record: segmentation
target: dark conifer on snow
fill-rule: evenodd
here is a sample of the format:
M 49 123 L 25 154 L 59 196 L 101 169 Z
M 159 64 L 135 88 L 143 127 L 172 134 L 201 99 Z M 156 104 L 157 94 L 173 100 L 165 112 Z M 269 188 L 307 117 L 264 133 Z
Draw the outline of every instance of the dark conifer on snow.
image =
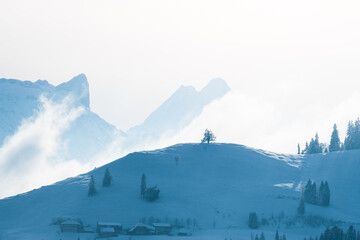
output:
M 255 212 L 251 212 L 249 215 L 248 224 L 249 228 L 253 229 L 257 229 L 259 226 L 258 220 L 257 216 Z
M 275 240 L 280 240 L 279 234 L 277 229 L 275 236 Z
M 333 133 L 332 131 L 331 138 L 329 147 L 329 151 L 331 152 L 338 151 L 340 150 L 340 141 L 337 128 L 336 124 L 334 124 L 333 129 Z
M 110 173 L 108 168 L 106 168 L 105 173 L 103 179 L 102 186 L 104 187 L 108 187 L 110 186 L 112 181 L 112 177 Z
M 96 194 L 95 182 L 93 176 L 94 175 L 91 175 L 89 183 L 88 194 L 88 196 L 92 196 Z
M 350 226 L 349 227 L 345 234 L 345 239 L 343 240 L 356 240 L 356 231 L 352 225 Z
M 260 238 L 260 240 L 265 240 L 265 237 L 263 232 L 262 231 Z
M 303 199 L 301 199 L 299 203 L 299 205 L 297 209 L 297 213 L 299 216 L 303 216 L 305 213 L 305 204 Z
M 141 197 L 144 197 L 144 195 L 146 188 L 146 176 L 143 172 L 141 180 L 141 184 L 140 189 Z

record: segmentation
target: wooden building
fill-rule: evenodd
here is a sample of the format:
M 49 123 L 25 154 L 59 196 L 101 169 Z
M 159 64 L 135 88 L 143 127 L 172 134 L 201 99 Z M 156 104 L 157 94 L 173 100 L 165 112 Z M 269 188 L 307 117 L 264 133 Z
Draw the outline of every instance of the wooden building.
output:
M 115 231 L 114 228 L 110 227 L 106 228 L 102 228 L 98 231 L 100 232 L 98 233 L 100 238 L 115 237 L 118 235 Z
M 153 225 L 155 229 L 155 234 L 164 234 L 168 235 L 170 233 L 171 229 L 171 225 L 168 223 L 153 223 Z
M 135 225 L 135 226 L 128 230 L 128 234 L 135 235 L 151 235 L 155 234 L 155 228 L 153 226 L 140 223 L 139 223 Z
M 122 225 L 120 223 L 110 222 L 97 222 L 97 232 L 100 232 L 100 229 L 105 228 L 113 228 L 116 234 L 121 234 L 122 232 Z
M 81 224 L 78 221 L 74 220 L 69 220 L 65 221 L 60 224 L 61 232 L 81 232 L 81 228 L 82 228 Z

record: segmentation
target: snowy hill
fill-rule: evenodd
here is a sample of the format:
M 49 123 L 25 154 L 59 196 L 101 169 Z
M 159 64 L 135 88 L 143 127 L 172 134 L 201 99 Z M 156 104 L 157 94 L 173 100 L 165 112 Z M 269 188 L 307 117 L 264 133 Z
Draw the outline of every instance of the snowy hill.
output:
M 45 80 L 40 80 L 36 82 L 13 80 L 15 79 L 0 79 L 0 147 L 6 138 L 13 135 L 21 125 L 24 120 L 36 115 L 37 112 L 41 111 L 42 104 L 39 98 L 42 96 L 61 105 L 66 97 L 72 96 L 71 108 L 79 107 L 83 110 L 81 115 L 72 123 L 67 131 L 62 134 L 62 141 L 66 143 L 67 152 L 66 159 L 77 159 L 85 162 L 91 157 L 106 147 L 116 137 L 122 133 L 116 128 L 102 119 L 90 110 L 89 93 L 89 86 L 85 74 L 80 74 L 69 81 L 56 86 L 51 85 Z
M 95 227 L 97 221 L 112 221 L 122 223 L 126 229 L 143 218 L 177 219 L 195 219 L 202 229 L 226 229 L 230 227 L 247 230 L 247 220 L 249 212 L 256 211 L 259 216 L 269 217 L 283 212 L 286 216 L 295 216 L 300 196 L 300 186 L 310 178 L 317 181 L 326 180 L 330 183 L 331 202 L 328 208 L 306 204 L 306 215 L 320 215 L 331 219 L 349 222 L 360 222 L 360 209 L 358 185 L 356 180 L 360 169 L 360 151 L 352 151 L 310 155 L 291 155 L 277 154 L 233 144 L 181 144 L 154 151 L 133 153 L 88 173 L 14 197 L 0 200 L 0 236 L 7 236 L 6 239 L 75 239 L 74 235 L 58 235 L 58 226 L 48 226 L 54 217 L 68 217 L 79 218 L 85 223 Z M 146 173 L 148 186 L 157 185 L 161 191 L 159 200 L 151 203 L 143 201 L 139 196 L 141 174 Z M 106 168 L 109 168 L 114 180 L 113 185 L 108 188 L 102 188 L 101 183 Z M 300 233 L 296 239 L 303 239 L 309 232 L 318 234 L 324 227 L 306 231 L 305 236 L 300 228 L 281 229 L 289 233 L 295 232 Z M 94 176 L 98 193 L 93 197 L 87 196 L 89 178 L 90 174 Z M 177 166 L 173 157 L 178 154 L 181 158 Z M 274 232 L 274 228 L 261 226 L 260 229 Z M 249 239 L 249 231 L 246 236 L 234 239 Z
M 158 108 L 154 112 L 149 115 L 143 123 L 130 129 L 126 133 L 128 138 L 126 144 L 131 145 L 139 141 L 150 142 L 156 141 L 163 137 L 171 137 L 187 126 L 202 113 L 203 108 L 215 100 L 220 98 L 230 91 L 230 88 L 224 80 L 220 78 L 215 78 L 210 81 L 199 93 L 193 86 L 182 86 Z

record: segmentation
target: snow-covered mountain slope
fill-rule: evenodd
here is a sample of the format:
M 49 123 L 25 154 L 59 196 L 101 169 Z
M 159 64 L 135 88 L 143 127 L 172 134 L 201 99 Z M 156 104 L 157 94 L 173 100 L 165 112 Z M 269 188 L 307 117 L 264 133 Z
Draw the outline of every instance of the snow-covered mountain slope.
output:
M 357 178 L 360 167 L 360 150 L 312 155 L 291 155 L 277 154 L 233 144 L 181 144 L 154 151 L 133 153 L 88 173 L 14 197 L 0 200 L 0 234 L 8 239 L 45 239 L 67 238 L 57 235 L 57 227 L 49 226 L 52 218 L 65 216 L 79 218 L 85 223 L 95 227 L 97 221 L 113 221 L 122 223 L 126 229 L 144 217 L 151 217 L 163 219 L 195 219 L 202 229 L 220 228 L 225 229 L 231 226 L 240 229 L 248 229 L 247 220 L 249 212 L 256 211 L 259 216 L 269 217 L 283 212 L 287 216 L 294 216 L 299 202 L 299 186 L 310 178 L 318 181 L 325 180 L 329 182 L 331 193 L 331 203 L 329 207 L 325 207 L 306 205 L 306 215 L 320 215 L 331 219 L 355 222 L 360 222 L 360 193 Z M 148 186 L 157 185 L 161 191 L 159 200 L 151 203 L 141 200 L 139 196 L 141 174 L 146 173 Z M 113 185 L 108 188 L 102 188 L 101 183 L 106 168 L 109 168 L 114 180 Z M 92 197 L 87 197 L 88 183 L 90 175 L 94 176 L 98 193 Z M 174 158 L 178 153 L 180 160 L 177 166 Z M 285 229 L 287 233 L 301 230 Z M 308 231 L 301 237 L 308 236 Z M 249 239 L 248 235 L 242 239 Z
M 154 112 L 149 115 L 143 123 L 128 130 L 126 133 L 128 137 L 127 144 L 131 145 L 137 142 L 145 141 L 150 142 L 156 141 L 162 137 L 171 137 L 190 124 L 194 119 L 200 115 L 204 107 L 213 101 L 222 97 L 231 90 L 224 80 L 220 78 L 215 78 L 210 81 L 199 93 L 193 86 L 182 86 L 158 108 Z
M 89 86 L 85 74 L 80 74 L 69 81 L 56 86 L 49 84 L 46 80 L 36 82 L 13 80 L 15 79 L 0 79 L 0 146 L 4 143 L 5 139 L 13 135 L 21 125 L 23 121 L 35 115 L 41 109 L 40 95 L 57 103 L 61 103 L 66 97 L 71 96 L 72 100 L 72 107 L 82 107 L 83 113 L 75 121 L 71 123 L 69 129 L 62 134 L 62 140 L 66 143 L 67 153 L 65 157 L 68 159 L 76 159 L 86 161 L 106 147 L 116 137 L 122 133 L 116 128 L 102 119 L 90 110 L 89 95 Z

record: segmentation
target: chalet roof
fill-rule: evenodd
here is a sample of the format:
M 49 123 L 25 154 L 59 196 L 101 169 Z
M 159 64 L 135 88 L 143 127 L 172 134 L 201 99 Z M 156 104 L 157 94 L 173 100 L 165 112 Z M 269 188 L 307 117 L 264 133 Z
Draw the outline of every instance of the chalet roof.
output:
M 110 227 L 106 228 L 100 228 L 100 232 L 103 233 L 114 233 L 115 232 L 114 228 Z
M 154 231 L 155 229 L 153 226 L 141 223 L 138 223 L 128 231 L 132 231 L 138 227 L 144 227 L 150 230 Z
M 61 225 L 81 225 L 78 221 L 74 220 L 67 220 L 63 222 L 62 221 Z
M 123 226 L 119 223 L 113 222 L 98 222 L 97 224 L 100 226 Z
M 153 226 L 156 227 L 170 227 L 172 226 L 168 223 L 153 223 Z

